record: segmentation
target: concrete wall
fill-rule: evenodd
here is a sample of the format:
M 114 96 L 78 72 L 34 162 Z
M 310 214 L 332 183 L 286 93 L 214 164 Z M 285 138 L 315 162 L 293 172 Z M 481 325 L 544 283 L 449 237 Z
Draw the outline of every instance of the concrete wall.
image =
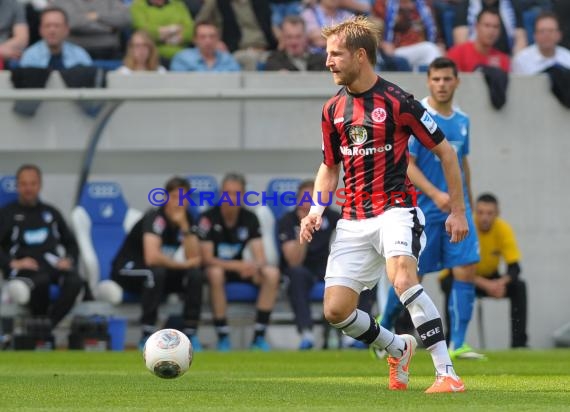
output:
M 137 208 L 146 209 L 149 189 L 162 185 L 171 174 L 213 174 L 219 177 L 226 171 L 237 170 L 248 174 L 250 189 L 262 190 L 270 176 L 312 176 L 320 163 L 320 111 L 326 95 L 337 91 L 328 74 L 303 74 L 259 73 L 216 75 L 178 74 L 123 76 L 111 74 L 108 79 L 109 89 L 175 89 L 219 91 L 247 88 L 254 90 L 275 90 L 306 89 L 315 91 L 315 96 L 297 100 L 285 99 L 169 102 L 161 101 L 124 103 L 116 112 L 105 131 L 93 167 L 93 179 L 113 179 L 121 183 L 130 202 Z M 551 334 L 555 329 L 570 320 L 570 309 L 564 304 L 570 284 L 566 271 L 566 255 L 570 248 L 570 224 L 566 216 L 570 197 L 566 189 L 569 168 L 566 158 L 570 148 L 570 112 L 561 106 L 549 91 L 548 79 L 543 76 L 528 78 L 511 77 L 507 104 L 500 112 L 491 108 L 486 86 L 480 74 L 463 75 L 456 103 L 470 115 L 472 123 L 471 148 L 472 181 L 475 195 L 483 191 L 493 191 L 500 197 L 502 214 L 514 227 L 523 253 L 522 270 L 529 287 L 529 324 L 530 344 L 534 347 L 552 346 Z M 12 113 L 12 102 L 0 101 L 0 174 L 12 174 L 19 164 L 32 161 L 39 164 L 45 171 L 44 198 L 61 207 L 64 212 L 70 211 L 84 148 L 94 122 L 72 102 L 43 102 L 34 118 L 23 118 Z M 488 347 L 505 347 L 508 343 L 508 304 L 491 302 L 486 304 L 487 341 Z M 385 74 L 387 79 L 395 82 L 420 97 L 425 95 L 425 75 L 405 74 Z M 11 87 L 8 72 L 0 72 L 0 92 Z M 61 88 L 61 80 L 54 76 L 48 87 Z M 428 288 L 438 295 L 435 281 L 428 279 Z

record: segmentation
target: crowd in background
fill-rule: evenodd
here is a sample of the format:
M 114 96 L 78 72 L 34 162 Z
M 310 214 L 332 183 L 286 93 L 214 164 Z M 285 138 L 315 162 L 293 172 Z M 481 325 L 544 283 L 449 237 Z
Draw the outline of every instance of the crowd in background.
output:
M 327 70 L 324 38 L 320 34 L 322 27 L 343 21 L 357 14 L 366 14 L 381 26 L 383 38 L 378 53 L 378 70 L 393 71 L 423 70 L 436 57 L 447 54 L 457 63 L 462 71 L 473 71 L 479 63 L 497 67 L 508 72 L 531 74 L 539 72 L 554 63 L 570 69 L 570 2 L 561 0 L 235 0 L 229 1 L 211 0 L 0 0 L 0 68 L 34 67 L 60 70 L 79 65 L 88 66 L 93 65 L 126 73 L 137 71 L 280 71 Z M 485 11 L 493 15 L 480 21 Z

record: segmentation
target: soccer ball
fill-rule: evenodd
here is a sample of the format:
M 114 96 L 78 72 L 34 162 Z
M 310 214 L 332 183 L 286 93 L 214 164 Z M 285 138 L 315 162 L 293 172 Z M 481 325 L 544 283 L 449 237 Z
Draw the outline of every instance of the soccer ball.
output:
M 181 332 L 175 329 L 162 329 L 151 335 L 146 342 L 143 351 L 143 356 L 146 366 L 155 376 L 166 379 L 176 378 L 182 376 L 189 368 L 192 362 L 193 352 L 191 343 L 187 336 Z

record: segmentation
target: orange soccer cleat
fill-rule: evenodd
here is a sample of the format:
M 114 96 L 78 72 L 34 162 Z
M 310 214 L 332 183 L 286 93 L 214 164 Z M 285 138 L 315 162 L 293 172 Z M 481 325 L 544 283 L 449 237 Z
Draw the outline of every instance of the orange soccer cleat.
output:
M 428 394 L 437 393 L 448 393 L 463 392 L 465 391 L 465 387 L 463 383 L 459 377 L 455 378 L 451 376 L 447 375 L 438 375 L 434 384 L 424 392 Z
M 406 348 L 403 353 L 402 356 L 398 357 L 389 356 L 387 359 L 389 366 L 389 390 L 406 390 L 408 385 L 409 377 L 409 367 L 412 356 L 414 355 L 417 344 L 416 340 L 413 336 L 405 334 L 401 336 L 406 343 Z

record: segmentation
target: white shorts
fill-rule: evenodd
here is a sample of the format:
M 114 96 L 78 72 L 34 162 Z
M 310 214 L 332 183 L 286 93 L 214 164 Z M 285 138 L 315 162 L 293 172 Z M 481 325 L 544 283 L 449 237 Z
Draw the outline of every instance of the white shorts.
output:
M 376 217 L 360 220 L 350 220 L 342 219 L 337 222 L 336 236 L 331 246 L 331 250 L 328 260 L 325 278 L 325 287 L 340 285 L 348 287 L 359 293 L 365 288 L 372 289 L 377 283 L 383 274 L 387 258 L 398 256 L 411 256 L 417 260 L 426 243 L 426 237 L 424 232 L 425 218 L 420 208 L 401 208 L 395 207 Z

